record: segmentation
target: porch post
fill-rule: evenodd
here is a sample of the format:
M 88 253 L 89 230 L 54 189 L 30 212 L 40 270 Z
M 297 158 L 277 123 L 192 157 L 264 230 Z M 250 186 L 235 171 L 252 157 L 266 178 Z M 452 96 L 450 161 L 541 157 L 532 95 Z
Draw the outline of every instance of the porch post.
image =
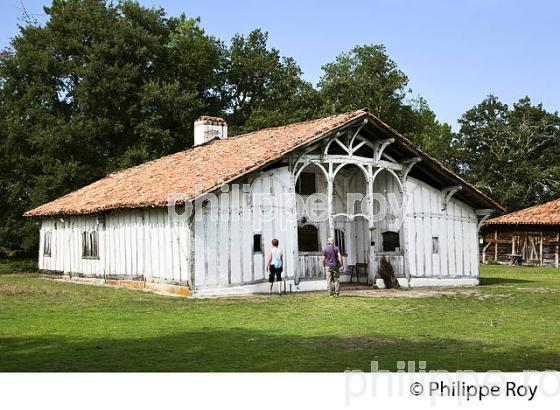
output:
M 374 285 L 376 280 L 377 267 L 375 263 L 374 250 L 374 245 L 372 245 L 373 239 L 374 226 L 373 215 L 373 195 L 374 191 L 373 168 L 371 164 L 367 166 L 368 202 L 368 245 L 369 253 L 368 257 L 369 261 L 368 265 L 369 267 L 369 275 L 371 280 Z
M 328 236 L 334 238 L 335 234 L 334 220 L 333 211 L 333 196 L 334 192 L 333 185 L 334 181 L 333 172 L 333 163 L 329 161 L 328 166 L 327 189 L 327 204 L 329 232 Z

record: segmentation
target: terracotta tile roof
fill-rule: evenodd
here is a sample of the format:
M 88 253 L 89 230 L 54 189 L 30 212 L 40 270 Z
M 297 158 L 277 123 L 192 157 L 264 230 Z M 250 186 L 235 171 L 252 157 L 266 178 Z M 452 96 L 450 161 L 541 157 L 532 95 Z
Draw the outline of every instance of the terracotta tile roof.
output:
M 560 198 L 549 202 L 507 214 L 488 220 L 484 225 L 500 225 L 519 224 L 542 225 L 560 225 Z
M 92 214 L 114 209 L 156 207 L 167 206 L 169 193 L 181 193 L 193 199 L 200 194 L 213 191 L 223 185 L 251 172 L 255 171 L 297 149 L 319 140 L 328 134 L 353 122 L 358 122 L 367 118 L 385 132 L 394 137 L 414 155 L 419 155 L 429 161 L 422 161 L 422 166 L 432 167 L 429 171 L 437 173 L 450 182 L 463 185 L 462 195 L 467 194 L 479 205 L 499 209 L 503 209 L 499 204 L 447 169 L 439 162 L 421 151 L 403 136 L 364 109 L 343 114 L 261 130 L 220 140 L 214 140 L 205 144 L 127 169 L 109 175 L 98 181 L 25 213 L 24 216 L 32 217 L 71 214 L 75 215 Z

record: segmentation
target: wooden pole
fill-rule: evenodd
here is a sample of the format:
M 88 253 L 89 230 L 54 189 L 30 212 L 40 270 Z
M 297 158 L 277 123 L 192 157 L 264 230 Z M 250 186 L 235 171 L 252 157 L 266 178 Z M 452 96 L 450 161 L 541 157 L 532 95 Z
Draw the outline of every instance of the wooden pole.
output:
M 373 167 L 369 164 L 367 168 L 368 174 L 368 185 L 367 189 L 368 201 L 368 233 L 367 244 L 366 249 L 368 249 L 368 274 L 371 280 L 374 285 L 376 284 L 376 280 L 377 268 L 374 264 L 374 246 L 372 245 L 373 241 L 374 224 L 373 217 L 373 196 L 374 186 Z
M 495 233 L 495 252 L 494 259 L 495 257 L 495 262 L 499 261 L 498 260 L 498 232 L 496 228 Z
M 333 170 L 333 163 L 329 161 L 328 166 L 327 191 L 327 204 L 329 227 L 329 236 L 334 238 L 335 229 L 334 227 L 333 204 L 333 197 L 334 193 L 333 186 L 334 181 Z
M 560 266 L 558 264 L 558 254 L 560 250 L 560 246 L 558 244 L 560 241 L 560 233 L 557 233 L 556 236 L 556 267 Z
M 540 252 L 539 258 L 540 262 L 540 266 L 543 266 L 543 232 L 540 232 L 540 241 L 539 254 Z

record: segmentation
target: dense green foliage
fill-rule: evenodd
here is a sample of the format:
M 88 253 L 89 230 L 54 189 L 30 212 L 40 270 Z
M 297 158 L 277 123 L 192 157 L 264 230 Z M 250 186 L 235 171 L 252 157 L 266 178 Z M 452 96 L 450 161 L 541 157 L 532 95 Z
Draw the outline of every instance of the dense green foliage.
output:
M 0 55 L 0 255 L 28 255 L 34 253 L 37 243 L 36 226 L 21 216 L 24 211 L 49 201 L 120 169 L 190 147 L 193 139 L 192 124 L 199 115 L 225 115 L 233 134 L 366 107 L 438 159 L 462 172 L 469 179 L 513 209 L 558 195 L 558 117 L 523 100 L 511 112 L 505 107 L 485 112 L 484 104 L 464 114 L 460 135 L 454 135 L 448 124 L 438 122 L 434 113 L 422 97 L 412 95 L 406 74 L 400 70 L 381 45 L 356 46 L 323 67 L 323 75 L 316 87 L 303 79 L 301 70 L 293 58 L 281 56 L 279 50 L 269 46 L 267 33 L 257 29 L 246 35 L 238 34 L 226 43 L 205 33 L 198 20 L 186 16 L 168 17 L 162 9 L 145 8 L 132 1 L 112 2 L 105 0 L 55 0 L 46 10 L 49 17 L 43 26 L 28 20 L 9 46 Z M 538 148 L 523 157 L 527 142 Z M 524 166 L 512 171 L 509 160 Z
M 392 297 L 366 297 L 346 294 L 337 299 L 318 294 L 211 299 L 188 299 L 167 297 L 135 291 L 50 281 L 22 275 L 0 275 L 0 371 L 343 371 L 347 369 L 370 370 L 370 361 L 377 360 L 381 369 L 396 371 L 397 361 L 426 361 L 428 370 L 471 370 L 482 371 L 560 370 L 560 343 L 558 301 L 560 290 L 560 278 L 558 269 L 482 266 L 482 286 L 475 288 L 446 289 L 446 295 L 430 289 L 421 297 L 405 297 L 420 290 L 395 290 Z
M 222 103 L 216 90 L 222 56 L 222 47 L 218 41 L 206 35 L 195 20 L 184 17 L 166 18 L 163 10 L 147 9 L 132 2 L 124 2 L 115 6 L 99 0 L 69 1 L 56 0 L 46 11 L 50 17 L 46 25 L 27 24 L 12 42 L 12 47 L 3 53 L 0 62 L 1 95 L 0 104 L 2 138 L 0 148 L 2 167 L 0 178 L 0 252 L 17 251 L 28 252 L 34 248 L 36 239 L 32 223 L 23 221 L 21 214 L 26 210 L 53 199 L 101 177 L 112 171 L 183 149 L 192 144 L 192 124 L 199 115 L 220 111 Z
M 507 208 L 511 210 L 520 209 L 551 200 L 560 198 L 560 116 L 556 113 L 549 113 L 540 105 L 532 105 L 529 98 L 522 98 L 510 108 L 494 96 L 490 96 L 477 106 L 467 111 L 459 121 L 461 126 L 457 137 L 455 158 L 462 173 L 484 190 L 497 199 Z

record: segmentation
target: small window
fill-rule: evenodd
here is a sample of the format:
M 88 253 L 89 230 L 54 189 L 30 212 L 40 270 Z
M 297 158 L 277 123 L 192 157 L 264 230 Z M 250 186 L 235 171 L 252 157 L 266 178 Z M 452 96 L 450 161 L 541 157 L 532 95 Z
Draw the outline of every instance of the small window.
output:
M 344 232 L 340 229 L 335 229 L 335 242 L 336 246 L 339 248 L 341 254 L 346 255 L 345 242 Z
M 99 248 L 98 233 L 97 231 L 92 231 L 88 232 L 82 232 L 82 258 L 91 258 L 95 259 L 99 258 L 99 254 L 98 249 Z
M 435 254 L 439 254 L 439 238 L 437 237 L 432 237 L 432 253 Z
M 43 255 L 49 257 L 51 256 L 51 246 L 52 236 L 52 232 L 48 231 L 46 231 L 44 237 L 44 242 Z
M 400 242 L 399 233 L 397 232 L 388 231 L 382 233 L 383 243 L 383 251 L 386 252 L 391 252 L 400 250 Z
M 296 186 L 296 193 L 300 195 L 311 195 L 316 193 L 316 179 L 314 173 L 307 172 L 303 172 L 298 179 Z
M 318 228 L 313 225 L 306 225 L 298 227 L 298 243 L 299 251 L 304 252 L 314 252 L 319 251 L 319 235 Z
M 259 252 L 263 252 L 262 234 L 254 234 L 253 239 L 253 252 L 257 253 Z

